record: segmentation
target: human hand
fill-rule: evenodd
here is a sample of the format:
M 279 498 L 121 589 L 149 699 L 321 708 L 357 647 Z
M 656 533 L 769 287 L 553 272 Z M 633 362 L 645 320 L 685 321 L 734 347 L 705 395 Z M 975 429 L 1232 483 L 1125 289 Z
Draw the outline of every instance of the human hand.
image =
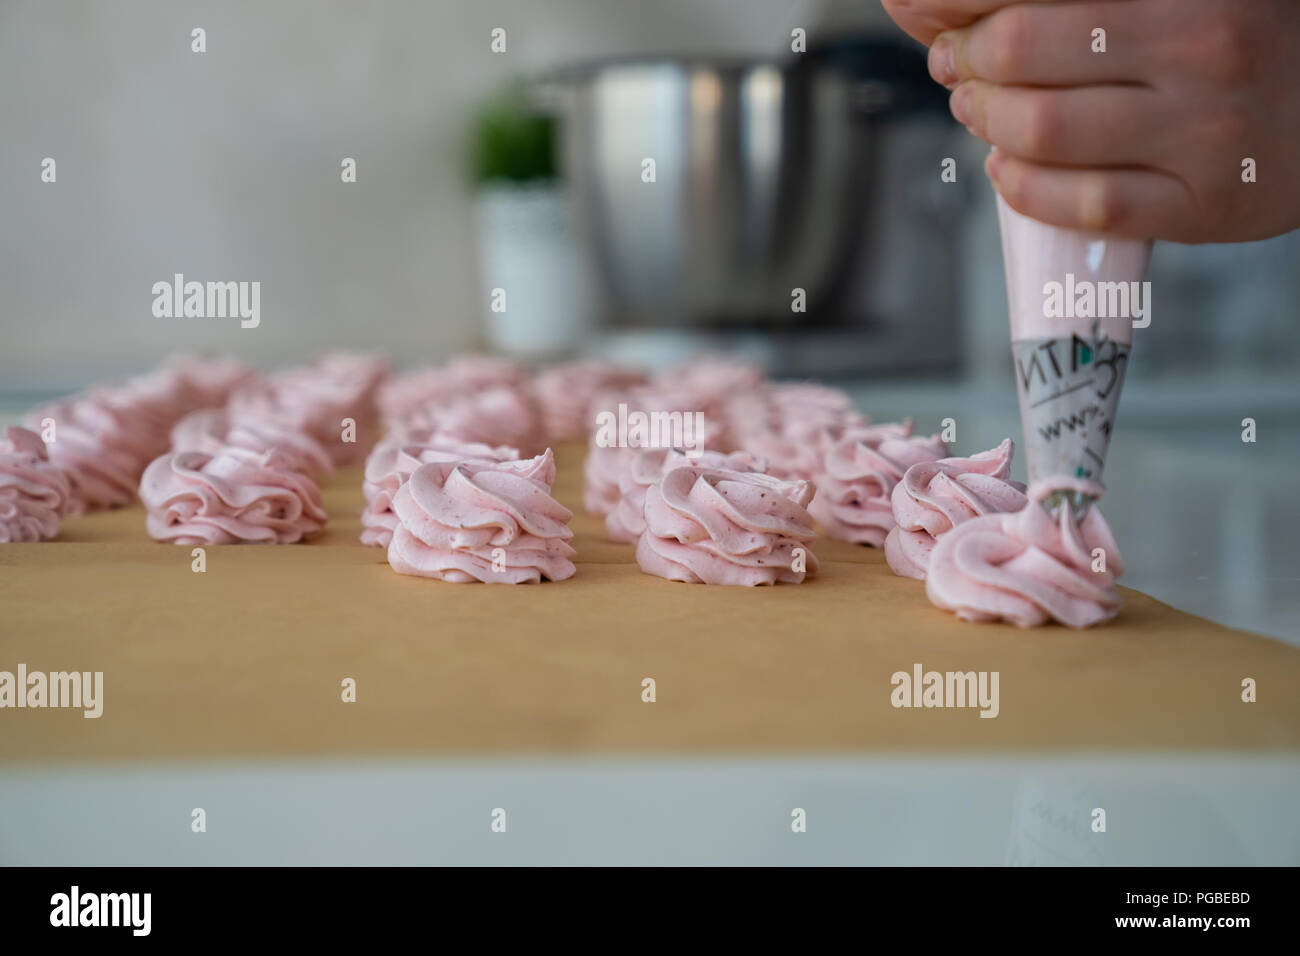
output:
M 1300 226 L 1300 86 L 1290 68 L 1300 46 L 1300 2 L 1293 0 L 1087 0 L 1080 2 L 985 0 L 881 0 L 889 13 L 914 37 L 930 44 L 930 74 L 953 92 L 949 105 L 957 119 L 995 148 L 985 166 L 993 184 L 1013 208 L 1042 222 L 1133 237 L 1190 242 L 1246 241 L 1270 237 Z M 1254 159 L 1256 182 L 1243 182 L 1243 161 Z M 1105 29 L 1105 52 L 1094 52 L 1096 28 Z

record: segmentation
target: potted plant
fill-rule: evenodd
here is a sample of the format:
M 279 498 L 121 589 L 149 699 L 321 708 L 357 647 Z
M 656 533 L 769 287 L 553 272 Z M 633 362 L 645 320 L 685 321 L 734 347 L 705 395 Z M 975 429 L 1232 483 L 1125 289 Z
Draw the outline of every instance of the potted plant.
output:
M 573 220 L 556 161 L 557 133 L 555 118 L 531 107 L 525 89 L 515 86 L 487 101 L 476 113 L 472 135 L 472 156 L 483 311 L 488 342 L 497 350 L 522 357 L 556 357 L 572 351 L 594 327 L 595 298 L 588 266 L 575 241 Z

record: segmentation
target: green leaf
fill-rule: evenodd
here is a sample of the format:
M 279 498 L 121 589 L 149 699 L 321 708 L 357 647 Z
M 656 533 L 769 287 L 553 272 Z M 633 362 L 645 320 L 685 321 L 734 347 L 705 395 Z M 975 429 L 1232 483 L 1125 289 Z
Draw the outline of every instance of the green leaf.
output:
M 556 160 L 556 123 L 554 119 L 528 108 L 518 94 L 505 94 L 483 105 L 476 117 L 473 130 L 473 178 L 479 184 L 497 181 L 524 182 L 553 179 L 559 175 Z

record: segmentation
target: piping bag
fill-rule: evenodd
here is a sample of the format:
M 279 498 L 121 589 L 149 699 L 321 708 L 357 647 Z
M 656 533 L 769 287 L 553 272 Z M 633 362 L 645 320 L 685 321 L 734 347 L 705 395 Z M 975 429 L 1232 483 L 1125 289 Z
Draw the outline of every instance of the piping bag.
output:
M 1102 474 L 1133 340 L 1134 323 L 1143 328 L 1150 318 L 1149 284 L 1144 282 L 1153 243 L 1067 229 L 1038 222 L 1015 211 L 998 194 L 997 203 L 1010 315 L 1013 361 L 1024 439 L 1023 447 L 1030 485 L 1044 483 L 1052 489 L 1041 501 L 1052 514 L 1067 502 L 1078 519 L 1103 492 Z

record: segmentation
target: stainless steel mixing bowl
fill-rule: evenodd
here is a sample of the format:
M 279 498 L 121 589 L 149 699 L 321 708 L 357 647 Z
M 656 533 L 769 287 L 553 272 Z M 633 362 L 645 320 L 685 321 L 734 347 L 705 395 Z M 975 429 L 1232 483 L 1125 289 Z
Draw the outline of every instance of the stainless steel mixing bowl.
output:
M 876 126 L 894 105 L 895 85 L 796 56 L 789 62 L 713 62 L 695 59 L 603 63 L 566 72 L 560 85 L 563 108 L 562 165 L 584 239 L 607 298 L 608 321 L 617 325 L 690 323 L 694 325 L 791 324 L 827 317 L 837 310 L 848 268 L 870 217 Z M 792 311 L 796 288 L 804 291 L 806 313 Z M 647 182 L 648 159 L 653 161 L 653 181 Z

